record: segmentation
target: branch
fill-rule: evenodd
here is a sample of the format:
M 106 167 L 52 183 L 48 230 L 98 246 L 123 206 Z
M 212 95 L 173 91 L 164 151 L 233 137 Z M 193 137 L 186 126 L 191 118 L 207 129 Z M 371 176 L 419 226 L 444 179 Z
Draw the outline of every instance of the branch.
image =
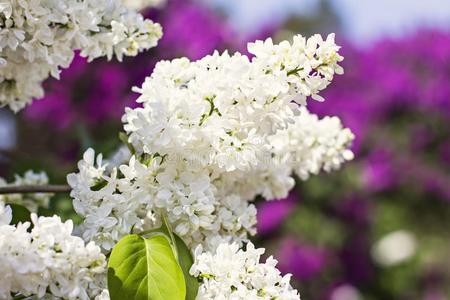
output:
M 10 186 L 0 187 L 0 194 L 16 194 L 37 193 L 68 193 L 71 191 L 71 187 L 67 185 L 23 185 L 19 186 Z

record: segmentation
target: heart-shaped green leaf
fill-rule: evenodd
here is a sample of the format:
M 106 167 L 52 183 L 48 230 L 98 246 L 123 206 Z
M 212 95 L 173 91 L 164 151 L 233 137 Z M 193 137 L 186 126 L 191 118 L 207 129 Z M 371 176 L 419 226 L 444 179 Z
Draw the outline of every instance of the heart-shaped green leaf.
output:
M 112 250 L 108 265 L 108 286 L 111 300 L 121 300 L 125 299 L 136 300 L 185 300 L 186 294 L 186 287 L 183 272 L 175 257 L 169 238 L 165 235 L 161 234 L 155 234 L 148 238 L 133 234 L 123 237 Z
M 170 225 L 165 217 L 163 215 L 163 223 L 161 227 L 147 232 L 148 233 L 141 233 L 141 235 L 160 233 L 170 238 L 174 253 L 176 257 L 183 272 L 186 285 L 186 300 L 195 300 L 198 292 L 199 284 L 198 280 L 189 273 L 191 267 L 193 263 L 193 258 L 191 252 L 187 246 L 181 238 L 171 231 Z
M 185 280 L 186 284 L 186 300 L 195 300 L 198 292 L 199 284 L 197 279 L 188 273 L 193 263 L 193 259 L 191 253 L 189 249 L 181 238 L 174 234 L 175 241 L 178 254 L 178 260 L 184 275 Z
M 153 232 L 158 232 L 170 237 L 172 244 L 174 247 L 175 256 L 176 256 L 183 272 L 186 285 L 186 300 L 195 300 L 197 295 L 198 291 L 199 284 L 197 278 L 190 275 L 189 271 L 193 263 L 193 260 L 191 252 L 187 246 L 181 238 L 171 231 L 170 224 L 165 216 L 163 214 L 163 223 L 161 227 L 157 229 L 153 230 Z

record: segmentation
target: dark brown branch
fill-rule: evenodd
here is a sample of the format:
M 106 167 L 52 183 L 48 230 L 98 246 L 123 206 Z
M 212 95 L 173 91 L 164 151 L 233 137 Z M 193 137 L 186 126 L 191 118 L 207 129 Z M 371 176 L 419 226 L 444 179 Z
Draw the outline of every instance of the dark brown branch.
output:
M 71 191 L 71 187 L 67 185 L 24 185 L 20 186 L 12 186 L 0 187 L 0 194 L 16 194 L 37 193 L 68 193 Z

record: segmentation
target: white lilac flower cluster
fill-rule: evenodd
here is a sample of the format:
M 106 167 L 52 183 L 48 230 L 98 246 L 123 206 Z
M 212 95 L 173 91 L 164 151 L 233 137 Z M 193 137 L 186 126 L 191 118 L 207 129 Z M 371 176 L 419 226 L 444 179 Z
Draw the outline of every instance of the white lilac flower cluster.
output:
M 298 177 L 303 180 L 307 180 L 311 174 L 317 175 L 322 169 L 328 172 L 339 169 L 343 162 L 351 160 L 355 157 L 349 148 L 354 138 L 353 133 L 347 128 L 343 128 L 341 121 L 338 117 L 326 117 L 319 119 L 317 115 L 309 113 L 305 107 L 301 107 L 299 116 L 295 118 L 294 123 L 288 125 L 286 129 L 278 131 L 277 133 L 269 138 L 273 153 L 279 158 L 281 162 L 291 167 Z
M 353 154 L 350 148 L 354 136 L 348 128 L 343 128 L 340 118 L 334 117 L 326 117 L 320 120 L 316 115 L 311 113 L 304 107 L 299 107 L 297 115 L 293 117 L 293 123 L 289 123 L 286 128 L 278 130 L 273 134 L 268 136 L 265 142 L 268 151 L 251 171 L 245 172 L 234 171 L 222 174 L 222 181 L 215 181 L 224 194 L 237 193 L 244 199 L 253 199 L 259 195 L 268 200 L 285 198 L 293 187 L 295 183 L 293 174 L 297 175 L 300 180 L 307 180 L 311 174 L 316 175 L 322 170 L 328 172 L 339 169 L 343 163 L 353 159 Z
M 144 107 L 127 110 L 123 118 L 130 145 L 135 153 L 128 162 L 114 168 L 107 168 L 99 155 L 96 160 L 94 150 L 88 150 L 78 165 L 80 172 L 68 175 L 76 212 L 84 217 L 83 236 L 88 241 L 93 240 L 106 249 L 110 249 L 120 238 L 130 232 L 151 229 L 160 225 L 162 215 L 166 215 L 173 229 L 191 248 L 201 244 L 205 249 L 214 250 L 221 243 L 242 242 L 255 233 L 256 213 L 252 200 L 259 194 L 268 200 L 285 197 L 294 184 L 293 173 L 304 179 L 322 169 L 328 171 L 338 168 L 343 162 L 352 158 L 349 148 L 354 135 L 335 118 L 319 119 L 301 107 L 308 95 L 320 100 L 318 92 L 327 86 L 335 73 L 343 73 L 338 63 L 342 60 L 332 34 L 325 40 L 316 35 L 307 40 L 300 36 L 294 37 L 293 43 L 283 42 L 275 46 L 271 40 L 249 44 L 249 51 L 255 55 L 252 59 L 240 54 L 215 53 L 193 63 L 185 58 L 159 62 L 153 73 L 138 90 L 141 94 L 138 100 Z
M 43 96 L 42 82 L 50 75 L 57 78 L 61 69 L 69 66 L 76 50 L 80 50 L 82 56 L 87 57 L 91 60 L 103 56 L 111 59 L 114 54 L 120 61 L 124 55 L 133 56 L 142 50 L 154 47 L 162 34 L 160 25 L 144 19 L 141 15 L 123 5 L 121 0 L 73 0 L 51 1 L 36 0 L 32 1 L 16 0 L 0 0 L 0 106 L 8 106 L 13 110 L 17 112 L 30 102 L 34 98 L 39 98 Z
M 84 241 L 80 238 L 72 235 L 73 221 L 61 222 L 59 217 L 38 217 L 33 213 L 31 217 L 32 223 L 27 222 L 16 225 L 8 225 L 11 221 L 11 209 L 7 207 L 0 200 L 0 265 L 2 269 L 0 277 L 0 299 L 12 299 L 14 295 L 31 296 L 38 298 L 55 299 L 104 299 L 104 288 L 106 284 L 106 257 L 101 253 L 101 249 L 92 242 L 85 245 Z
M 248 243 L 245 251 L 239 248 L 239 244 L 220 244 L 215 252 L 205 252 L 201 253 L 201 249 L 196 249 L 195 261 L 190 270 L 190 274 L 201 279 L 201 283 L 196 300 L 217 300 L 240 299 L 263 300 L 281 299 L 284 300 L 300 300 L 299 293 L 290 284 L 290 275 L 281 276 L 280 272 L 276 267 L 277 261 L 270 256 L 265 263 L 260 263 L 260 257 L 265 251 L 263 248 L 255 249 L 254 244 Z
M 34 193 L 30 194 L 8 194 L 0 195 L 0 202 L 11 204 L 15 204 L 20 205 L 26 207 L 29 211 L 33 212 L 37 212 L 39 207 L 48 208 L 50 199 L 54 195 L 51 193 Z M 7 183 L 4 179 L 0 177 L 0 187 L 14 186 L 39 185 L 45 185 L 49 183 L 48 175 L 44 172 L 39 172 L 39 173 L 29 170 L 22 176 L 15 174 L 15 179 L 12 183 Z
M 68 182 L 72 188 L 73 205 L 77 213 L 85 218 L 81 228 L 84 238 L 88 241 L 93 240 L 107 250 L 111 249 L 119 239 L 133 231 L 137 232 L 161 226 L 162 214 L 166 215 L 174 230 L 180 236 L 191 246 L 202 243 L 213 248 L 220 242 L 245 239 L 248 232 L 255 234 L 256 210 L 254 206 L 234 195 L 218 199 L 216 195 L 217 190 L 212 183 L 207 170 L 182 161 L 165 161 L 160 157 L 149 158 L 146 162 L 140 162 L 134 155 L 128 163 L 113 169 L 110 173 L 106 171 L 106 165 L 102 163 L 102 155 L 96 157 L 93 150 L 89 148 L 78 165 L 80 173 L 68 175 Z

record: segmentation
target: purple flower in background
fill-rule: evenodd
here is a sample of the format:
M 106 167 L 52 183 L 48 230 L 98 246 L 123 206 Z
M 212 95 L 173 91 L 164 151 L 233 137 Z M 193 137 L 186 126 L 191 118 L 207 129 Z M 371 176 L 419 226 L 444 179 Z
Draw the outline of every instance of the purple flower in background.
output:
M 282 273 L 292 273 L 295 278 L 301 281 L 310 279 L 317 275 L 326 267 L 328 259 L 328 254 L 326 250 L 313 246 L 300 244 L 299 242 L 292 238 L 288 238 L 283 241 L 276 255 L 279 261 L 278 267 Z
M 126 104 L 127 96 L 126 90 L 130 88 L 129 83 L 123 78 L 127 78 L 127 70 L 116 64 L 104 64 L 101 68 L 99 72 L 94 72 L 91 77 L 93 84 L 90 88 L 91 92 L 87 94 L 86 103 L 83 109 L 83 114 L 88 117 L 90 122 L 95 124 L 97 122 L 106 119 L 119 119 L 123 113 L 123 109 Z
M 446 141 L 439 145 L 439 154 L 442 161 L 449 166 L 450 166 L 450 141 Z
M 367 283 L 373 278 L 374 273 L 374 269 L 371 258 L 370 253 L 370 243 L 367 234 L 362 232 L 350 240 L 346 242 L 339 255 L 343 266 L 344 274 L 345 278 L 350 282 L 356 285 Z
M 448 84 L 450 77 L 448 70 L 450 62 L 450 34 L 433 31 L 423 31 L 405 38 L 396 40 L 385 39 L 365 50 L 359 50 L 344 42 L 342 51 L 345 58 L 343 64 L 346 75 L 336 78 L 331 86 L 325 91 L 323 95 L 327 101 L 327 105 L 312 102 L 310 106 L 311 110 L 321 115 L 335 114 L 341 117 L 344 123 L 354 131 L 356 136 L 356 148 L 366 138 L 371 136 L 370 131 L 377 127 L 382 127 L 392 118 L 392 114 L 401 111 L 413 111 L 432 112 L 448 118 L 450 114 L 450 85 Z
M 336 205 L 336 214 L 340 217 L 345 221 L 351 225 L 357 226 L 358 230 L 365 228 L 370 225 L 371 218 L 370 218 L 372 210 L 371 204 L 369 201 L 361 199 L 357 195 L 353 195 L 352 197 L 345 199 L 340 200 Z
M 398 176 L 396 172 L 395 168 L 392 163 L 392 154 L 388 151 L 384 149 L 377 149 L 372 152 L 369 155 L 365 160 L 363 170 L 362 179 L 364 183 L 367 190 L 376 191 L 385 190 L 390 188 L 396 183 Z
M 174 1 L 169 1 L 169 3 L 162 13 L 161 23 L 164 29 L 164 35 L 158 46 L 163 59 L 171 59 L 178 56 L 185 56 L 193 60 L 199 59 L 207 54 L 211 54 L 213 50 L 217 49 L 222 50 L 231 46 L 235 48 L 233 40 L 237 36 L 226 23 L 213 12 L 205 7 L 198 4 L 194 4 L 189 1 L 178 0 Z
M 266 235 L 271 233 L 277 229 L 292 211 L 295 205 L 295 201 L 297 197 L 293 192 L 287 198 L 283 199 L 270 201 L 266 201 L 262 202 L 257 205 L 257 228 L 258 234 L 262 235 Z
M 70 95 L 67 95 L 65 90 L 48 93 L 45 98 L 45 105 L 41 105 L 37 102 L 34 103 L 37 105 L 32 105 L 28 106 L 25 110 L 26 117 L 33 122 L 37 122 L 47 120 L 51 122 L 55 129 L 62 130 L 67 128 L 75 121 L 76 117 L 76 112 L 72 108 L 71 100 L 70 99 Z

